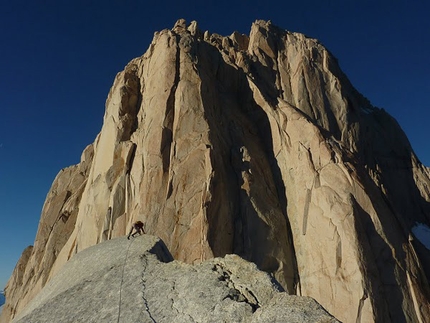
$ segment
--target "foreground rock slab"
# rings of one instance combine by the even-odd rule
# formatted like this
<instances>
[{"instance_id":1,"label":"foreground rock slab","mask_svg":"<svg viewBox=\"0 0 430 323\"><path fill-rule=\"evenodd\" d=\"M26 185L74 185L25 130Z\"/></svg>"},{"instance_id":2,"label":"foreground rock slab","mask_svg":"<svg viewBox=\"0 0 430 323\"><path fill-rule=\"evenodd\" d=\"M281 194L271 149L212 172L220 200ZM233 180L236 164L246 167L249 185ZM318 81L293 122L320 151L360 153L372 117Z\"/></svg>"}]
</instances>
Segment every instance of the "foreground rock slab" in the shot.
<instances>
[{"instance_id":1,"label":"foreground rock slab","mask_svg":"<svg viewBox=\"0 0 430 323\"><path fill-rule=\"evenodd\" d=\"M30 322L34 323L69 322L255 322L339 322L331 316L312 298L288 295L270 275L257 269L255 265L235 255L212 259L195 266L173 260L163 242L154 236L145 235L131 240L117 238L86 249L73 257L22 312L13 322L18 323Z\"/></svg>"}]
</instances>

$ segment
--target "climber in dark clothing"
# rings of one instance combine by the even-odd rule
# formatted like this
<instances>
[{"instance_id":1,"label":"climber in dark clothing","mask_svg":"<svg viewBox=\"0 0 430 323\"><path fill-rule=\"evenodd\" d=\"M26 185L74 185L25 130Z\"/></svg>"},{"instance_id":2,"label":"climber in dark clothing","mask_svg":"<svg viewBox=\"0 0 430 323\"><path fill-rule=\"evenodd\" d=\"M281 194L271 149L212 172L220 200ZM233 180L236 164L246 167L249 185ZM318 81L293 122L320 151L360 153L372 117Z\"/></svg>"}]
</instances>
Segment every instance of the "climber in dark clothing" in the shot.
<instances>
[{"instance_id":1,"label":"climber in dark clothing","mask_svg":"<svg viewBox=\"0 0 430 323\"><path fill-rule=\"evenodd\" d=\"M138 222L134 222L130 231L127 237L127 239L130 239L130 236L134 237L138 232L140 236L141 235L145 233L144 228L144 224L140 221L136 221ZM136 233L135 231L132 235L133 230L136 230Z\"/></svg>"}]
</instances>

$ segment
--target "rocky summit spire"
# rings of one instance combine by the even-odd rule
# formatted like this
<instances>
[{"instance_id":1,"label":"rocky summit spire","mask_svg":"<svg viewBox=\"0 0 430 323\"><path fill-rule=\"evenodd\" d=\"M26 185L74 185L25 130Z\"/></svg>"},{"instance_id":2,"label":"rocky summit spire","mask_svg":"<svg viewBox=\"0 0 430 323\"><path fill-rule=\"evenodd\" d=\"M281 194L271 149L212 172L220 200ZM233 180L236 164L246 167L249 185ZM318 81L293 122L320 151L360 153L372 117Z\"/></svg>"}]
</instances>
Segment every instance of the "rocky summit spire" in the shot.
<instances>
[{"instance_id":1,"label":"rocky summit spire","mask_svg":"<svg viewBox=\"0 0 430 323\"><path fill-rule=\"evenodd\" d=\"M234 253L256 264L258 268L272 274L290 294L311 296L342 322L427 322L430 316L429 299L430 251L412 234L415 224L430 225L430 170L419 162L398 123L383 110L374 107L357 92L340 69L335 58L317 40L283 30L266 21L253 22L249 36L235 32L226 37L199 30L197 23L178 20L173 29L157 32L146 53L130 62L116 77L107 99L103 127L92 145L85 149L80 164L61 170L55 180L45 202L34 247L23 254L6 288L7 301L0 322L6 322L17 314L74 254L104 240L123 235L134 220L144 221L146 232L161 237L175 259L194 264L213 257Z\"/></svg>"}]
</instances>

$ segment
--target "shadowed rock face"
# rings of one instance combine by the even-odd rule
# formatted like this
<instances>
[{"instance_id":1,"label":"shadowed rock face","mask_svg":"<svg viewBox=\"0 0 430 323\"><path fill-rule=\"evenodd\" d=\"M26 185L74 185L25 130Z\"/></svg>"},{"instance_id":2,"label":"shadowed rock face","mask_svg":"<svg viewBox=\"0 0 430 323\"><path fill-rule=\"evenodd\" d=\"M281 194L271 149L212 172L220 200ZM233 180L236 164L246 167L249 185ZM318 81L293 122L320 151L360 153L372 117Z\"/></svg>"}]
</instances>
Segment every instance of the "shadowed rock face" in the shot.
<instances>
[{"instance_id":1,"label":"shadowed rock face","mask_svg":"<svg viewBox=\"0 0 430 323\"><path fill-rule=\"evenodd\" d=\"M413 235L411 228L417 223L430 225L430 171L418 161L405 135L395 120L384 111L374 107L354 89L331 54L317 41L301 34L286 32L266 21L255 21L248 36L235 33L227 37L199 31L196 23L179 20L172 29L157 32L145 55L131 61L116 77L107 99L103 127L95 141L84 153L80 164L61 172L56 179L45 203L34 248L15 271L6 289L7 301L0 320L6 321L20 311L74 254L100 242L125 234L132 221L141 219L146 225L146 231L162 237L175 259L190 263L234 253L256 264L259 268L272 274L290 294L311 296L343 322L423 322L430 316L429 299L430 253Z\"/></svg>"},{"instance_id":2,"label":"shadowed rock face","mask_svg":"<svg viewBox=\"0 0 430 323\"><path fill-rule=\"evenodd\" d=\"M212 322L339 322L325 311L319 304L309 297L291 296L281 291L278 283L266 273L259 271L254 264L248 262L235 255L228 255L224 258L215 258L194 266L173 260L164 243L155 237L146 235L129 241L124 237L111 240L86 249L71 259L15 319L15 323L31 322L35 323L68 322Z\"/></svg>"}]
</instances>

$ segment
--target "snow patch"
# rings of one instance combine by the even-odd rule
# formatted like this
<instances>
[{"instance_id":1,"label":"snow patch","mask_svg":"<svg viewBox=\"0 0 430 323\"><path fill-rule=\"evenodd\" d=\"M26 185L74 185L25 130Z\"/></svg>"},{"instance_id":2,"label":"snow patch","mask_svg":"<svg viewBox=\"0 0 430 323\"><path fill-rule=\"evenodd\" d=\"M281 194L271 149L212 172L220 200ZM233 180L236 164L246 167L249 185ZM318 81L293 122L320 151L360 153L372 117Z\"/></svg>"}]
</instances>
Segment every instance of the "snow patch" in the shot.
<instances>
[{"instance_id":1,"label":"snow patch","mask_svg":"<svg viewBox=\"0 0 430 323\"><path fill-rule=\"evenodd\" d=\"M415 236L426 248L430 250L430 227L427 226L427 225L419 223L417 223L412 229L412 231Z\"/></svg>"}]
</instances>

